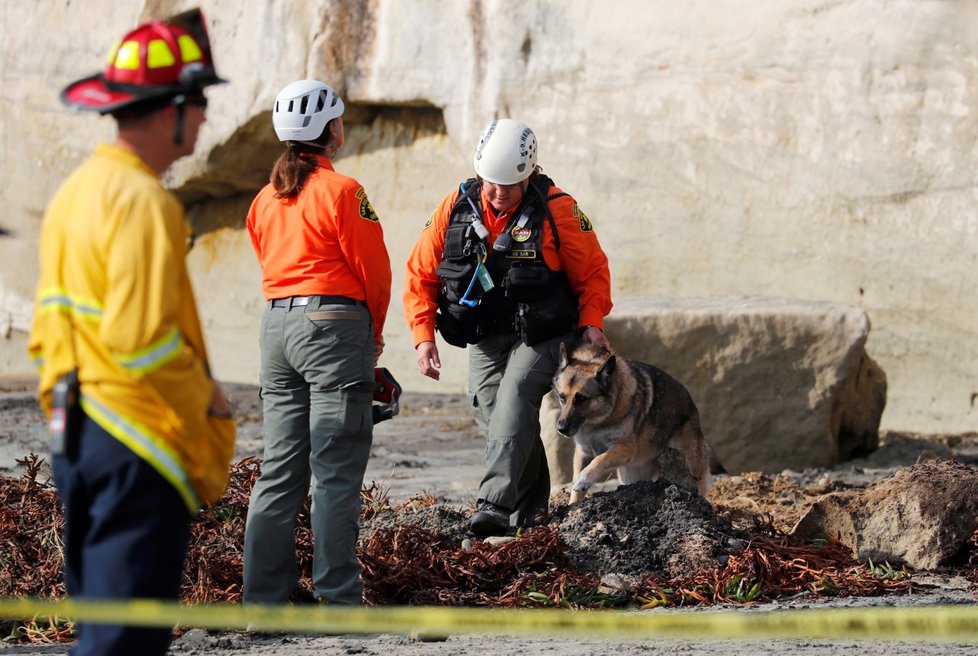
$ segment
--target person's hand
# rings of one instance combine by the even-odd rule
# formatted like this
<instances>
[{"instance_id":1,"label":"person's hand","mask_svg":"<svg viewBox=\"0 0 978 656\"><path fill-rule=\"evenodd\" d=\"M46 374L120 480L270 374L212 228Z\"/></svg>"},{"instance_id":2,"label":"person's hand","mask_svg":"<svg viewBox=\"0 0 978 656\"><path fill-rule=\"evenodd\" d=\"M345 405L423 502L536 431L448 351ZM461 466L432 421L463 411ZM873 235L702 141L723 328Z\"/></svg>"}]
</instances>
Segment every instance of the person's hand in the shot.
<instances>
[{"instance_id":1,"label":"person's hand","mask_svg":"<svg viewBox=\"0 0 978 656\"><path fill-rule=\"evenodd\" d=\"M420 372L424 375L437 381L440 377L440 372L441 362L436 344L432 341L423 341L417 345L416 350L417 361Z\"/></svg>"},{"instance_id":2,"label":"person's hand","mask_svg":"<svg viewBox=\"0 0 978 656\"><path fill-rule=\"evenodd\" d=\"M375 358L375 367L379 360L384 350L385 344L386 344L382 335L379 340L375 344L375 348L374 352Z\"/></svg>"},{"instance_id":3,"label":"person's hand","mask_svg":"<svg viewBox=\"0 0 978 656\"><path fill-rule=\"evenodd\" d=\"M581 340L584 342L596 343L602 345L610 351L611 347L610 343L603 331L599 328L594 326L589 326L581 333Z\"/></svg>"},{"instance_id":4,"label":"person's hand","mask_svg":"<svg viewBox=\"0 0 978 656\"><path fill-rule=\"evenodd\" d=\"M233 417L231 407L223 391L218 383L214 380L211 400L208 409L208 415L216 417L229 418Z\"/></svg>"}]
</instances>

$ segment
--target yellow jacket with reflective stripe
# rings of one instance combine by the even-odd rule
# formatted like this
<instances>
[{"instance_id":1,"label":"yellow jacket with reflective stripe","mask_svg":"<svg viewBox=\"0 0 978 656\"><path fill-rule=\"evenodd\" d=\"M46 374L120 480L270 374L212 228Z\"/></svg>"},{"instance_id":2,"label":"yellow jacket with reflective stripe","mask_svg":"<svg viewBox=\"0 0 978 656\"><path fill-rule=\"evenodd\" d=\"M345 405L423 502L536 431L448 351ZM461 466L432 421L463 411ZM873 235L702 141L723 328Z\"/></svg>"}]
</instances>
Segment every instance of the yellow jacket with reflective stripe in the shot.
<instances>
[{"instance_id":1,"label":"yellow jacket with reflective stripe","mask_svg":"<svg viewBox=\"0 0 978 656\"><path fill-rule=\"evenodd\" d=\"M40 243L40 271L29 350L40 371L39 397L46 411L50 409L51 389L58 377L78 365L82 389L82 403L88 415L158 470L181 494L191 511L220 498L227 481L235 437L233 420L208 417L212 386L204 341L186 264L189 230L179 201L162 186L155 172L133 153L117 145L103 144L66 180L49 205L42 224Z\"/></svg>"}]
</instances>

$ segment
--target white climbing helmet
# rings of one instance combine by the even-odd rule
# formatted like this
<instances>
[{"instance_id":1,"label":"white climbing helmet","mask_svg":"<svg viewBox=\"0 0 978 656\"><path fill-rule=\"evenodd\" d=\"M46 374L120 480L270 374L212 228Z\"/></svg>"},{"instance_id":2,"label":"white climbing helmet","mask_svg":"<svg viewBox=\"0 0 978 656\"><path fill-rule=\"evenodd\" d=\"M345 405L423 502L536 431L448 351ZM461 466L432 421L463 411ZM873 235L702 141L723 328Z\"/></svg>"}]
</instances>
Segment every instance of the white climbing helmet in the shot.
<instances>
[{"instance_id":1,"label":"white climbing helmet","mask_svg":"<svg viewBox=\"0 0 978 656\"><path fill-rule=\"evenodd\" d=\"M310 142L319 138L329 121L342 115L344 110L344 104L337 94L331 87L320 81L307 79L293 82L281 90L276 98L273 111L273 126L280 141L291 141Z\"/></svg>"},{"instance_id":2,"label":"white climbing helmet","mask_svg":"<svg viewBox=\"0 0 978 656\"><path fill-rule=\"evenodd\" d=\"M474 156L474 168L479 177L496 184L515 184L527 178L533 172L537 159L537 140L532 130L522 122L512 119L500 119L492 122L483 132Z\"/></svg>"}]
</instances>

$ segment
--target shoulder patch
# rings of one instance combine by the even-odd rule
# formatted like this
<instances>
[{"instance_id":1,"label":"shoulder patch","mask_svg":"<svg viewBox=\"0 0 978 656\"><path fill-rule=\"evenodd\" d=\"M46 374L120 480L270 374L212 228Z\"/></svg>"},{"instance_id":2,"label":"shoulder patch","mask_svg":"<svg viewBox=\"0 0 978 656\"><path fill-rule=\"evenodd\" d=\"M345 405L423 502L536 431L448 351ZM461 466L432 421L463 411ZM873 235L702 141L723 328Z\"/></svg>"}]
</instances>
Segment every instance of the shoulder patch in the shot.
<instances>
[{"instance_id":1,"label":"shoulder patch","mask_svg":"<svg viewBox=\"0 0 978 656\"><path fill-rule=\"evenodd\" d=\"M588 217L579 207L576 202L573 207L573 215L579 219L581 232L589 232L593 231L593 225Z\"/></svg>"},{"instance_id":2,"label":"shoulder patch","mask_svg":"<svg viewBox=\"0 0 978 656\"><path fill-rule=\"evenodd\" d=\"M365 190L361 187L356 193L355 196L360 200L359 211L360 216L363 218L373 222L379 222L379 217L373 209L367 197Z\"/></svg>"},{"instance_id":3,"label":"shoulder patch","mask_svg":"<svg viewBox=\"0 0 978 656\"><path fill-rule=\"evenodd\" d=\"M435 213L433 212L429 217L425 223L423 229L426 229L431 226L433 222L435 217Z\"/></svg>"}]
</instances>

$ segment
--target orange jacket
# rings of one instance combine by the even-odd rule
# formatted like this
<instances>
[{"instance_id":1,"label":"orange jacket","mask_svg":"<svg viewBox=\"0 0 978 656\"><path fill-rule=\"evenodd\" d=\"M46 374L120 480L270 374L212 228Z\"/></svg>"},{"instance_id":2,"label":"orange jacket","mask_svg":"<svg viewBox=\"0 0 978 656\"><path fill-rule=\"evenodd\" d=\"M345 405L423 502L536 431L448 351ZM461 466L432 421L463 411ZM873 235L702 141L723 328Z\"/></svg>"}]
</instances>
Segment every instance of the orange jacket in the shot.
<instances>
[{"instance_id":1,"label":"orange jacket","mask_svg":"<svg viewBox=\"0 0 978 656\"><path fill-rule=\"evenodd\" d=\"M266 300L295 296L338 295L365 302L371 314L376 342L381 343L391 292L391 268L380 222L369 202L362 186L355 180L336 172L327 157L317 157L320 166L310 174L301 192L296 197L279 199L273 186L267 184L253 201L247 217L247 228L262 271L262 286Z\"/></svg>"},{"instance_id":2,"label":"orange jacket","mask_svg":"<svg viewBox=\"0 0 978 656\"><path fill-rule=\"evenodd\" d=\"M612 308L610 274L607 257L599 243L590 221L570 195L552 199L548 204L557 226L560 248L556 248L548 221L544 219L543 236L543 257L548 267L556 271L564 270L579 299L579 325L603 328L604 318ZM434 341L435 317L440 284L436 269L441 260L451 213L459 194L458 189L442 200L426 224L408 259L403 305L415 346L424 341ZM484 194L480 192L483 221L490 234L488 240L490 248L518 206L497 215ZM562 191L553 186L548 195Z\"/></svg>"}]
</instances>

